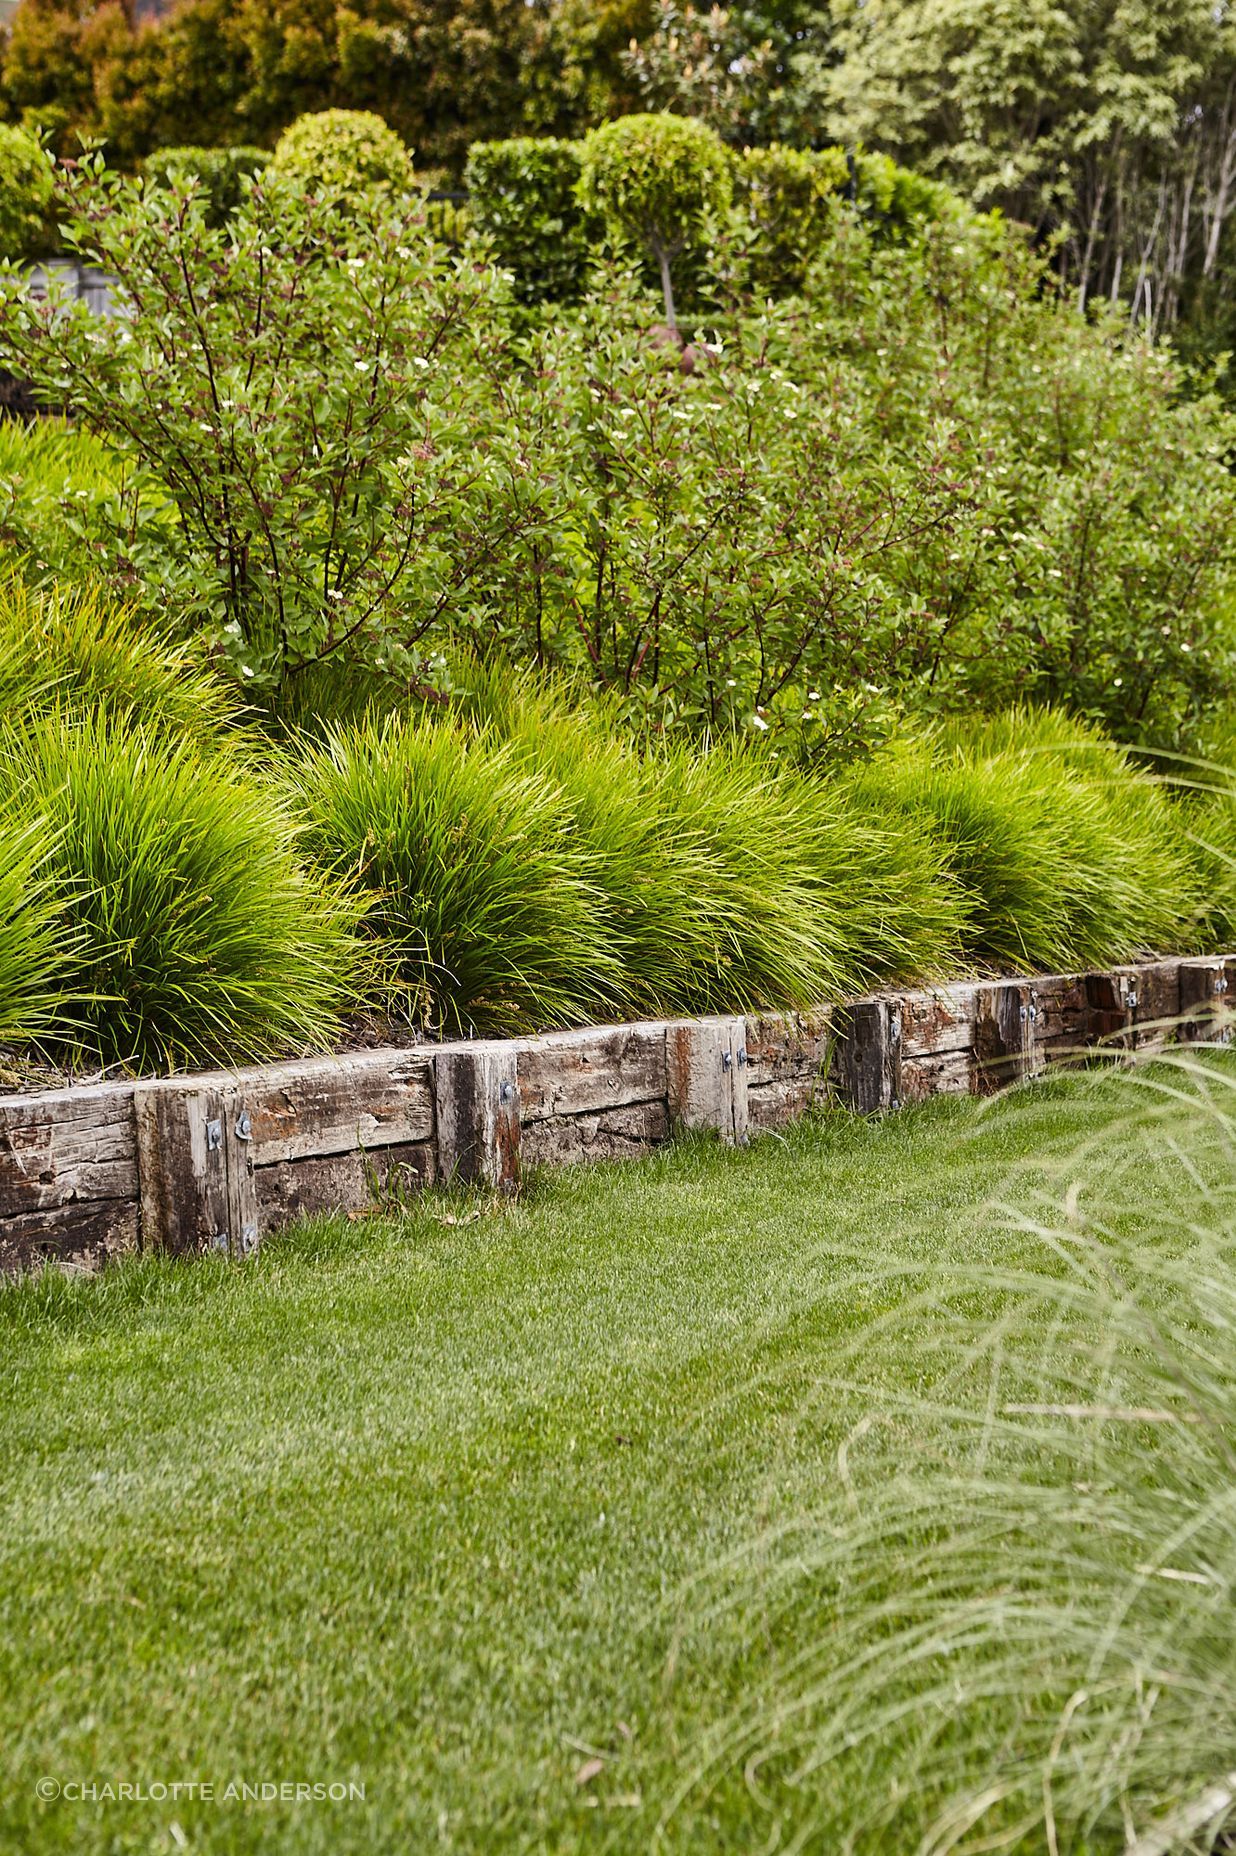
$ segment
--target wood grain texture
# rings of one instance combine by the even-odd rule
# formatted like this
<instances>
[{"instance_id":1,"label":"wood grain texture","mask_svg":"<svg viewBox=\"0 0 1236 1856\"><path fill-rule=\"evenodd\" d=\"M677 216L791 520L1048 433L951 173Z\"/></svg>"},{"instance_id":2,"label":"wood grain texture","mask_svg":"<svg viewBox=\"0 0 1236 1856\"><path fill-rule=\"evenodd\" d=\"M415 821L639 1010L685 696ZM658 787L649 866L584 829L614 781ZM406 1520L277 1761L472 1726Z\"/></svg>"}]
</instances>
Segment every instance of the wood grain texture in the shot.
<instances>
[{"instance_id":1,"label":"wood grain texture","mask_svg":"<svg viewBox=\"0 0 1236 1856\"><path fill-rule=\"evenodd\" d=\"M247 1255L256 1247L260 1236L251 1141L247 1136L242 1092L233 1085L218 1086L213 1078L203 1083L173 1079L137 1085L134 1093L143 1247L180 1255L218 1250L238 1258Z\"/></svg>"},{"instance_id":2,"label":"wood grain texture","mask_svg":"<svg viewBox=\"0 0 1236 1856\"><path fill-rule=\"evenodd\" d=\"M1219 957L1189 959L1181 962L1179 971L1181 1024L1179 1036L1183 1042L1210 1041L1230 1041L1231 1016L1224 960Z\"/></svg>"},{"instance_id":3,"label":"wood grain texture","mask_svg":"<svg viewBox=\"0 0 1236 1856\"><path fill-rule=\"evenodd\" d=\"M406 1145L433 1139L434 1119L430 1054L403 1050L378 1050L278 1066L277 1070L241 1072L233 1084L250 1114L255 1166L392 1145Z\"/></svg>"},{"instance_id":4,"label":"wood grain texture","mask_svg":"<svg viewBox=\"0 0 1236 1856\"><path fill-rule=\"evenodd\" d=\"M517 1056L520 1114L524 1128L543 1119L584 1114L599 1115L626 1105L665 1099L667 1091L666 1023L652 1021L628 1026L592 1028L548 1035L519 1043Z\"/></svg>"},{"instance_id":5,"label":"wood grain texture","mask_svg":"<svg viewBox=\"0 0 1236 1856\"><path fill-rule=\"evenodd\" d=\"M748 1138L749 1122L747 1075L746 1019L717 1016L669 1024L666 1034L667 1074L667 1101L671 1123L681 1129L713 1128L727 1144L741 1144Z\"/></svg>"},{"instance_id":6,"label":"wood grain texture","mask_svg":"<svg viewBox=\"0 0 1236 1856\"><path fill-rule=\"evenodd\" d=\"M648 1152L670 1138L671 1126L667 1105L663 1099L625 1105L598 1113L551 1119L542 1118L525 1124L522 1135L523 1161L529 1165L562 1166L594 1160L632 1158Z\"/></svg>"},{"instance_id":7,"label":"wood grain texture","mask_svg":"<svg viewBox=\"0 0 1236 1856\"><path fill-rule=\"evenodd\" d=\"M137 1163L132 1084L105 1084L79 1089L63 1089L32 1096L0 1097L0 1218L80 1203L137 1198Z\"/></svg>"},{"instance_id":8,"label":"wood grain texture","mask_svg":"<svg viewBox=\"0 0 1236 1856\"><path fill-rule=\"evenodd\" d=\"M1034 1031L1036 1020L1030 1014L1037 1011L1030 984L988 983L977 988L974 1036L974 1075L977 1092L985 1094L994 1093L1033 1074L1036 1064Z\"/></svg>"},{"instance_id":9,"label":"wood grain texture","mask_svg":"<svg viewBox=\"0 0 1236 1856\"><path fill-rule=\"evenodd\" d=\"M863 1114L878 1113L899 1106L901 1097L901 998L872 997L852 1002L836 1012L837 1042L834 1049L831 1082L842 1102Z\"/></svg>"},{"instance_id":10,"label":"wood grain texture","mask_svg":"<svg viewBox=\"0 0 1236 1856\"><path fill-rule=\"evenodd\" d=\"M260 1227L263 1233L279 1229L298 1218L324 1212L364 1212L402 1201L433 1182L437 1159L432 1142L385 1145L367 1153L359 1151L281 1161L255 1169L255 1187Z\"/></svg>"},{"instance_id":11,"label":"wood grain texture","mask_svg":"<svg viewBox=\"0 0 1236 1856\"><path fill-rule=\"evenodd\" d=\"M973 982L961 982L901 996L901 1047L903 1057L916 1057L935 1053L969 1049L972 1045L979 987Z\"/></svg>"},{"instance_id":12,"label":"wood grain texture","mask_svg":"<svg viewBox=\"0 0 1236 1856\"><path fill-rule=\"evenodd\" d=\"M971 1094L977 1091L976 1066L973 1051L965 1048L933 1052L911 1057L903 1056L900 1068L900 1105L921 1102L940 1094Z\"/></svg>"},{"instance_id":13,"label":"wood grain texture","mask_svg":"<svg viewBox=\"0 0 1236 1856\"><path fill-rule=\"evenodd\" d=\"M524 1156L546 1166L647 1152L678 1127L713 1127L727 1142L795 1120L826 1088L863 1113L880 1112L936 1093L989 1090L1098 1049L1118 1058L1161 1047L1185 1016L1181 1036L1229 1039L1236 978L1236 955L1115 967L1109 972L939 986L919 992L877 995L813 1012L769 1013L591 1028L524 1039L365 1052L189 1077L0 1097L0 1269L29 1269L45 1259L89 1268L140 1243L191 1255L213 1246L243 1256L266 1230L307 1212L363 1209L437 1179L515 1188Z\"/></svg>"},{"instance_id":14,"label":"wood grain texture","mask_svg":"<svg viewBox=\"0 0 1236 1856\"><path fill-rule=\"evenodd\" d=\"M433 1057L438 1179L447 1184L490 1184L508 1192L518 1189L521 1164L521 1133L518 1072L518 1047L514 1042L494 1040L441 1047Z\"/></svg>"},{"instance_id":15,"label":"wood grain texture","mask_svg":"<svg viewBox=\"0 0 1236 1856\"><path fill-rule=\"evenodd\" d=\"M139 1211L135 1198L70 1203L0 1219L0 1273L18 1274L50 1264L74 1270L93 1271L139 1247Z\"/></svg>"}]
</instances>

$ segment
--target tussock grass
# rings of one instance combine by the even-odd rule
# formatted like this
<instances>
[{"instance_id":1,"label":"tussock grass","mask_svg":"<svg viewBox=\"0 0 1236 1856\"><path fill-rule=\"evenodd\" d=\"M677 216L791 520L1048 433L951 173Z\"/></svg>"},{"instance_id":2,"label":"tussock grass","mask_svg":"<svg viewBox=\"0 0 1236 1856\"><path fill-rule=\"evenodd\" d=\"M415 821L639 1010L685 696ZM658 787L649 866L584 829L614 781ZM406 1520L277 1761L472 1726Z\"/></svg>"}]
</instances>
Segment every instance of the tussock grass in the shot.
<instances>
[{"instance_id":1,"label":"tussock grass","mask_svg":"<svg viewBox=\"0 0 1236 1856\"><path fill-rule=\"evenodd\" d=\"M967 900L963 944L969 958L1003 968L1086 968L1194 945L1201 939L1202 887L1179 820L1162 785L1095 729L1054 713L1025 711L904 741L848 779L855 802L895 807L927 824Z\"/></svg>"},{"instance_id":2,"label":"tussock grass","mask_svg":"<svg viewBox=\"0 0 1236 1856\"><path fill-rule=\"evenodd\" d=\"M524 766L545 769L559 786L573 836L584 854L628 973L630 996L655 1011L699 1011L816 1004L889 977L922 978L948 972L958 961L964 901L931 834L914 818L852 807L834 784L801 776L752 751L663 745L646 754L614 734L602 712L572 700L571 692L527 675L485 665L466 672L458 705L472 725L510 742Z\"/></svg>"},{"instance_id":3,"label":"tussock grass","mask_svg":"<svg viewBox=\"0 0 1236 1856\"><path fill-rule=\"evenodd\" d=\"M57 845L45 817L24 815L9 796L0 805L0 1044L26 1044L53 1030L67 1031L73 1007L60 987L72 955L73 939L62 922L53 885L46 872Z\"/></svg>"},{"instance_id":4,"label":"tussock grass","mask_svg":"<svg viewBox=\"0 0 1236 1856\"><path fill-rule=\"evenodd\" d=\"M527 768L510 746L472 735L452 722L388 717L330 731L322 744L307 743L290 776L295 805L307 823L310 843L324 868L359 885L369 897L368 925L393 952L408 1014L442 1030L506 1031L579 1022L627 998L626 973L585 855L568 830L568 812L549 774Z\"/></svg>"},{"instance_id":5,"label":"tussock grass","mask_svg":"<svg viewBox=\"0 0 1236 1856\"><path fill-rule=\"evenodd\" d=\"M65 587L37 593L13 579L0 583L0 711L9 717L73 709L86 714L101 709L208 743L237 722L240 705L236 692L201 664L187 647L171 643L140 622L133 613L95 590Z\"/></svg>"},{"instance_id":6,"label":"tussock grass","mask_svg":"<svg viewBox=\"0 0 1236 1856\"><path fill-rule=\"evenodd\" d=\"M1137 1851L1143 1856L1207 1849L1236 1816L1232 1723L1236 1712L1236 1072L1183 1053L1104 1088L1123 1104L1125 1145L1178 1157L1173 1191L1147 1199L1126 1159L1128 1185L1112 1175L1110 1142L1097 1131L1038 1161L988 1215L996 1228L987 1257L937 1261L928 1278L916 1254L864 1260L862 1301L885 1311L860 1323L821 1374L817 1408L830 1410L836 1474L815 1508L786 1515L708 1581L718 1618L735 1612L785 1649L683 1763L683 1779L662 1823L698 1810L736 1768L779 1821L778 1848L865 1851ZM787 1626L810 1607L818 1628L796 1639Z\"/></svg>"},{"instance_id":7,"label":"tussock grass","mask_svg":"<svg viewBox=\"0 0 1236 1856\"><path fill-rule=\"evenodd\" d=\"M45 870L72 957L62 978L66 995L81 995L79 1042L103 1061L169 1066L326 1047L336 1035L340 1010L353 999L361 976L360 949L352 931L360 906L343 888L308 874L299 857L299 831L289 810L258 772L217 756L206 757L186 738L97 713L84 718L51 713L0 737L0 794L47 824L50 834Z\"/></svg>"}]
</instances>

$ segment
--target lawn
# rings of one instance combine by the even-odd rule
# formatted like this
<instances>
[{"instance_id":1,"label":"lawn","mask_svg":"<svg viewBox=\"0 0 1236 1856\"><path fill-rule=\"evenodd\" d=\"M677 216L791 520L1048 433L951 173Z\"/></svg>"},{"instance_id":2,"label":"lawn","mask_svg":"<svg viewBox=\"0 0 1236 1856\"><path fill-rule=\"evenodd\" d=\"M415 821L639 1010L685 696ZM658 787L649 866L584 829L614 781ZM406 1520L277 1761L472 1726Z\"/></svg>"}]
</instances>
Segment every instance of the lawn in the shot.
<instances>
[{"instance_id":1,"label":"lawn","mask_svg":"<svg viewBox=\"0 0 1236 1856\"><path fill-rule=\"evenodd\" d=\"M806 1523L898 1471L909 1448L905 1423L877 1424L862 1445L857 1420L950 1373L946 1322L898 1320L896 1307L960 1266L974 1330L1004 1302L983 1271L1066 1271L1035 1225L1081 1167L1113 1231L1158 1231L1186 1185L1193 1205L1220 1203L1232 1180L1229 1138L1203 1108L1234 1081L1219 1067L1138 1108L1116 1078L1046 1084L989 1105L942 1100L876 1124L831 1114L735 1153L691 1140L646 1163L554 1176L507 1209L433 1197L405 1217L321 1223L278 1239L245 1268L135 1260L99 1280L30 1282L0 1292L4 1394L0 1416L0 1847L7 1851L520 1851L836 1849L827 1829L845 1773L794 1758L744 1770L752 1742L729 1728L747 1706L792 1694L803 1650L829 1642L837 1596L827 1578L797 1578ZM174 1784L212 1783L214 1799L77 1800L71 1787ZM294 1783L363 1787L349 1800L229 1800L227 1786ZM1121 1848L1103 1827L1060 1842L1061 1850ZM1054 1445L1036 1457L1042 1480L1075 1475ZM1049 1320L1037 1362L1077 1344ZM1194 1604L1199 1586L1163 1586L1172 1604ZM42 1801L41 1777L71 1791Z\"/></svg>"}]
</instances>

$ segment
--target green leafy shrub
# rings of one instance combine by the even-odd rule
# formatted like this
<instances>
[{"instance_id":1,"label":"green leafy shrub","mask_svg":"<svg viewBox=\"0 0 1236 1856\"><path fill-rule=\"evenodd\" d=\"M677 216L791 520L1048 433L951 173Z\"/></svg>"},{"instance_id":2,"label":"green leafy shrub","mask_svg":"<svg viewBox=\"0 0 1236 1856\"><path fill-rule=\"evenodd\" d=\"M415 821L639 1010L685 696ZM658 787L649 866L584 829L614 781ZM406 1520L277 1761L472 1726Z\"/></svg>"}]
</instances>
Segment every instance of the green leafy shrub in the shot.
<instances>
[{"instance_id":1,"label":"green leafy shrub","mask_svg":"<svg viewBox=\"0 0 1236 1856\"><path fill-rule=\"evenodd\" d=\"M201 628L206 646L228 659L248 691L272 700L320 657L355 656L416 673L419 642L443 610L441 580L419 597L422 570L451 577L449 553L461 521L454 470L475 457L475 412L491 392L484 355L503 328L504 288L496 272L480 264L459 265L425 235L416 205L372 194L343 214L289 186L250 191L225 228L209 226L203 201L148 193L89 158L64 177L59 201L76 246L113 273L140 314L100 321L83 304L65 308L35 302L15 283L0 302L0 340L26 373L63 397L84 426L105 435L126 475L126 495L98 504L90 537L93 559L120 591L144 585L150 608Z\"/></svg>"},{"instance_id":2,"label":"green leafy shrub","mask_svg":"<svg viewBox=\"0 0 1236 1856\"><path fill-rule=\"evenodd\" d=\"M498 262L513 273L515 293L523 303L572 302L582 294L595 230L579 201L578 188L582 170L581 143L552 137L522 137L474 144L469 152L464 178L473 225L485 236Z\"/></svg>"},{"instance_id":3,"label":"green leafy shrub","mask_svg":"<svg viewBox=\"0 0 1236 1856\"><path fill-rule=\"evenodd\" d=\"M0 259L18 259L38 255L48 248L51 228L49 211L53 192L52 162L38 138L27 130L8 124L0 124Z\"/></svg>"},{"instance_id":4,"label":"green leafy shrub","mask_svg":"<svg viewBox=\"0 0 1236 1856\"><path fill-rule=\"evenodd\" d=\"M220 148L187 145L157 149L143 164L145 176L159 186L183 190L191 183L196 183L204 194L208 224L221 225L240 206L245 178L259 175L271 159L270 150L239 144Z\"/></svg>"},{"instance_id":5,"label":"green leafy shrub","mask_svg":"<svg viewBox=\"0 0 1236 1856\"><path fill-rule=\"evenodd\" d=\"M699 121L662 114L638 114L620 118L590 132L583 142L579 194L585 208L605 223L616 239L633 242L651 255L659 269L667 325L677 328L671 266L702 239L711 216L725 212L731 201L732 179L728 153L717 135Z\"/></svg>"},{"instance_id":6,"label":"green leafy shrub","mask_svg":"<svg viewBox=\"0 0 1236 1856\"><path fill-rule=\"evenodd\" d=\"M287 808L255 769L216 755L206 761L193 743L154 727L122 723L101 713L73 720L53 713L5 734L0 762L0 790L7 802L45 820L51 835L46 871L73 954L63 979L64 992L79 999L77 1038L101 1060L163 1067L324 1048L336 1038L339 1012L353 1001L363 968L352 930L360 907L342 888L308 875L299 858L299 832Z\"/></svg>"},{"instance_id":7,"label":"green leafy shrub","mask_svg":"<svg viewBox=\"0 0 1236 1856\"><path fill-rule=\"evenodd\" d=\"M331 109L300 116L280 137L271 160L271 172L313 194L341 200L375 189L404 194L414 186L413 157L400 137L376 114L365 111Z\"/></svg>"},{"instance_id":8,"label":"green leafy shrub","mask_svg":"<svg viewBox=\"0 0 1236 1856\"><path fill-rule=\"evenodd\" d=\"M877 237L871 222L841 210L797 297L754 308L737 294L708 341L685 351L653 330L644 289L620 267L600 273L582 302L515 331L504 278L474 257L462 263L426 238L420 208L374 197L342 214L289 188L256 189L222 233L205 225L201 205L140 194L88 163L58 179L57 206L85 255L115 271L141 312L102 328L84 312L48 317L16 286L0 298L1 357L108 439L121 488L95 497L18 496L5 526L29 573L94 570L150 613L199 626L257 699L300 713L318 662L414 687L438 682L442 657L460 644L585 675L636 723L709 736L767 731L781 749L818 761L878 744L904 715L992 712L1023 699L1069 707L1142 744L1187 745L1236 680L1234 487L1226 461L1236 424L1210 397L1186 398L1172 357L1063 302L1025 241L994 220L925 222L910 240Z\"/></svg>"},{"instance_id":9,"label":"green leafy shrub","mask_svg":"<svg viewBox=\"0 0 1236 1856\"><path fill-rule=\"evenodd\" d=\"M451 723L387 718L329 732L322 746L309 745L292 773L295 809L307 822L310 843L325 869L360 883L371 898L368 926L394 953L408 1015L442 1030L504 1032L584 1021L626 996L625 974L583 851L572 839L560 792L547 774L524 767L511 749L476 738Z\"/></svg>"},{"instance_id":10,"label":"green leafy shrub","mask_svg":"<svg viewBox=\"0 0 1236 1856\"><path fill-rule=\"evenodd\" d=\"M837 149L809 152L774 145L766 148L747 148L735 160L735 206L744 224L743 239L753 285L760 293L778 297L800 290L809 267L835 228L836 215L850 176L844 151Z\"/></svg>"}]
</instances>

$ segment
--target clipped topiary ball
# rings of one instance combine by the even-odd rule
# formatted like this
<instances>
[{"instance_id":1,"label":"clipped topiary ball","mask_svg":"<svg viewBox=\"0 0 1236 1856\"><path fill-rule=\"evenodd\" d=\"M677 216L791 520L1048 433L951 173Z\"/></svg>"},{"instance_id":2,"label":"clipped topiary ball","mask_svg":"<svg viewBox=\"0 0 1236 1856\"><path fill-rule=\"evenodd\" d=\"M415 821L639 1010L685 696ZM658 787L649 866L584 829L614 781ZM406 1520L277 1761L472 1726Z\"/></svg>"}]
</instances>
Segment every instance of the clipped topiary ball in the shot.
<instances>
[{"instance_id":1,"label":"clipped topiary ball","mask_svg":"<svg viewBox=\"0 0 1236 1856\"><path fill-rule=\"evenodd\" d=\"M602 221L614 236L642 246L659 265L668 326L677 329L671 266L703 236L710 215L726 211L733 195L730 153L713 130L695 119L654 112L619 118L591 131L583 141L579 197L586 210Z\"/></svg>"},{"instance_id":2,"label":"clipped topiary ball","mask_svg":"<svg viewBox=\"0 0 1236 1856\"><path fill-rule=\"evenodd\" d=\"M370 112L334 109L300 116L283 134L276 145L270 170L316 195L341 198L381 189L400 194L415 185L412 154L402 140L378 115Z\"/></svg>"}]
</instances>

